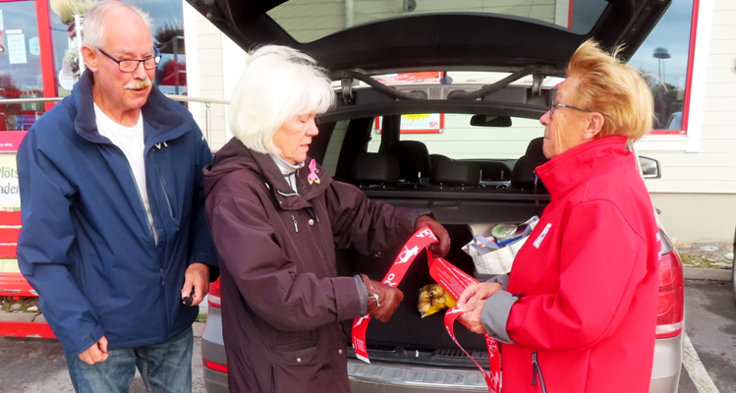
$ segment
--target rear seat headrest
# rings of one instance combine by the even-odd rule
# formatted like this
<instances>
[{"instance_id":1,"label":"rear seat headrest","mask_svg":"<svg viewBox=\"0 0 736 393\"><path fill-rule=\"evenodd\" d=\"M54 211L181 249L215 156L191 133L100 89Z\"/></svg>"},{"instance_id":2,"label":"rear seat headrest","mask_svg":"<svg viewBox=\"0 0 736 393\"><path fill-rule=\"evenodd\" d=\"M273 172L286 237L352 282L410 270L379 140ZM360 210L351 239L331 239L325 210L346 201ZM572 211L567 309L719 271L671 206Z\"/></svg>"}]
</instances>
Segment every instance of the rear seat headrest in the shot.
<instances>
[{"instance_id":1,"label":"rear seat headrest","mask_svg":"<svg viewBox=\"0 0 736 393\"><path fill-rule=\"evenodd\" d=\"M428 149L423 142L407 140L395 142L389 149L389 154L395 157L399 165L400 179L408 181L418 181L420 177L428 177L430 169L430 161Z\"/></svg>"},{"instance_id":2,"label":"rear seat headrest","mask_svg":"<svg viewBox=\"0 0 736 393\"><path fill-rule=\"evenodd\" d=\"M453 160L445 160L437 162L432 171L430 181L432 184L449 186L463 186L474 187L479 185L480 181L480 167L475 163Z\"/></svg>"},{"instance_id":3,"label":"rear seat headrest","mask_svg":"<svg viewBox=\"0 0 736 393\"><path fill-rule=\"evenodd\" d=\"M506 181L510 180L511 174L511 170L508 165L502 162L492 161L477 161L480 168L482 181Z\"/></svg>"},{"instance_id":4,"label":"rear seat headrest","mask_svg":"<svg viewBox=\"0 0 736 393\"><path fill-rule=\"evenodd\" d=\"M524 190L545 190L543 183L537 177L535 170L536 167L543 164L548 161L543 152L543 138L539 137L530 141L525 154L518 159L512 171L511 180L511 187Z\"/></svg>"},{"instance_id":5,"label":"rear seat headrest","mask_svg":"<svg viewBox=\"0 0 736 393\"><path fill-rule=\"evenodd\" d=\"M356 183L367 185L372 185L379 184L393 186L397 184L399 179L399 166L397 161L393 156L385 154L364 152L358 155L353 165L353 178Z\"/></svg>"}]
</instances>

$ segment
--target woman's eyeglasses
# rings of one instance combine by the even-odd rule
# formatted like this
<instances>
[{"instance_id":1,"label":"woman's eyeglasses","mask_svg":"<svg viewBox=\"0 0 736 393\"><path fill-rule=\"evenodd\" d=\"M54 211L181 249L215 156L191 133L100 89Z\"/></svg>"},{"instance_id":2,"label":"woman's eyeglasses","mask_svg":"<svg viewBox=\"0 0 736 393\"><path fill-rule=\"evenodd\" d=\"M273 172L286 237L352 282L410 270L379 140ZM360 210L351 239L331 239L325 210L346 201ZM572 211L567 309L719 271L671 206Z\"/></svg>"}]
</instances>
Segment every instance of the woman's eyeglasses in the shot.
<instances>
[{"instance_id":1,"label":"woman's eyeglasses","mask_svg":"<svg viewBox=\"0 0 736 393\"><path fill-rule=\"evenodd\" d=\"M559 103L560 102L555 102L550 105L549 111L551 116L555 109L564 108L571 109L589 113L594 111L590 109L584 108L579 107L567 104Z\"/></svg>"}]
</instances>

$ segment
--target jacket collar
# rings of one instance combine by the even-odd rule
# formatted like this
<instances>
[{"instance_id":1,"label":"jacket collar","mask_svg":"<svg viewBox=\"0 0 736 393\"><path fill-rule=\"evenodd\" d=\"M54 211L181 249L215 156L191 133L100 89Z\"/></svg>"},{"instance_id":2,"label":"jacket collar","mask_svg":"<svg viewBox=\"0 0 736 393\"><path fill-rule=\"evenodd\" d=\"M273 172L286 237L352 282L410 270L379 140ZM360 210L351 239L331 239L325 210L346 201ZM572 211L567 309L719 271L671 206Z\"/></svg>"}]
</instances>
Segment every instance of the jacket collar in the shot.
<instances>
[{"instance_id":1,"label":"jacket collar","mask_svg":"<svg viewBox=\"0 0 736 393\"><path fill-rule=\"evenodd\" d=\"M154 144L177 138L188 131L187 120L179 109L171 107L178 104L167 98L154 86L151 91L146 102L142 108L144 123L144 134L146 149L150 149ZM72 91L72 95L77 111L74 121L76 132L85 139L97 143L109 143L108 139L99 134L95 120L94 104L92 87L94 83L94 74L86 69Z\"/></svg>"},{"instance_id":2,"label":"jacket collar","mask_svg":"<svg viewBox=\"0 0 736 393\"><path fill-rule=\"evenodd\" d=\"M319 183L308 180L310 172L309 165L305 165L299 168L296 172L296 182L299 193L295 192L287 182L278 166L270 155L256 152L248 149L251 154L261 173L272 190L281 207L287 210L304 208L311 205L307 202L324 192L327 185L331 182L331 178L322 175L323 171L321 167L315 164L311 165L315 174L320 179ZM305 162L309 163L313 160L309 156Z\"/></svg>"},{"instance_id":3,"label":"jacket collar","mask_svg":"<svg viewBox=\"0 0 736 393\"><path fill-rule=\"evenodd\" d=\"M230 172L246 168L258 175L276 199L280 207L287 210L294 210L311 206L309 200L321 195L333 179L317 164L311 164L312 159L308 158L305 165L297 170L296 175L298 194L289 186L277 165L270 155L256 152L249 149L236 138L232 138L229 142L224 145L215 155L213 163L205 169L205 186L208 193L221 178ZM319 183L315 181L315 175L319 179ZM311 183L310 175L314 172Z\"/></svg>"},{"instance_id":4,"label":"jacket collar","mask_svg":"<svg viewBox=\"0 0 736 393\"><path fill-rule=\"evenodd\" d=\"M633 161L633 154L626 147L627 138L623 136L613 136L599 139L581 144L553 158L546 163L537 167L536 172L548 190L552 199L562 196L580 184L602 172L610 169L617 170L622 165L626 165L623 161L632 160L631 165L635 165Z\"/></svg>"}]
</instances>

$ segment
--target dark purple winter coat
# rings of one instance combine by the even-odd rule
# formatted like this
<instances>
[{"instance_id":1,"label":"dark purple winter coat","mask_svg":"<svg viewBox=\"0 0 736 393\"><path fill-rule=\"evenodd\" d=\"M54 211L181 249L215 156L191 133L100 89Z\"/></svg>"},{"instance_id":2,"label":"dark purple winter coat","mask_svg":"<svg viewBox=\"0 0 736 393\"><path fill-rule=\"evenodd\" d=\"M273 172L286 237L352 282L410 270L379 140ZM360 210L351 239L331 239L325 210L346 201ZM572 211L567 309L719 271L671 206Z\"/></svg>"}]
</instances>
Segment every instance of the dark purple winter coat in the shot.
<instances>
[{"instance_id":1,"label":"dark purple winter coat","mask_svg":"<svg viewBox=\"0 0 736 393\"><path fill-rule=\"evenodd\" d=\"M297 176L297 194L289 187L271 156L250 150L234 137L217 153L211 166L205 170L206 208L213 237L220 260L223 332L229 370L230 392L350 392L346 364L346 337L340 322L360 316L362 307L355 278L336 276L335 247L353 246L360 252L368 254L383 250L407 239L413 231L414 221L422 212L369 201L361 191L352 185L335 181L318 166L319 183L307 181L308 164L299 170Z\"/></svg>"}]
</instances>

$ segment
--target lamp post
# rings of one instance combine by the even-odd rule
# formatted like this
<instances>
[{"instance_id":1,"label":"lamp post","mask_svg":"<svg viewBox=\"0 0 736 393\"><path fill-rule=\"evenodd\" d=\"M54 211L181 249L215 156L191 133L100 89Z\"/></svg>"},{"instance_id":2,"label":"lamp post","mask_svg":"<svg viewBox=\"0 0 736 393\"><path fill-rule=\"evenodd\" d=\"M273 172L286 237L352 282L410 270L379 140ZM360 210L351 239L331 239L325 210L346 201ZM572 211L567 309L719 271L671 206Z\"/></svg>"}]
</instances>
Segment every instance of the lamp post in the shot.
<instances>
[{"instance_id":1,"label":"lamp post","mask_svg":"<svg viewBox=\"0 0 736 393\"><path fill-rule=\"evenodd\" d=\"M658 76L660 83L664 83L665 72L664 67L663 60L671 57L667 49L663 47L659 47L654 50L653 57L658 59Z\"/></svg>"}]
</instances>

